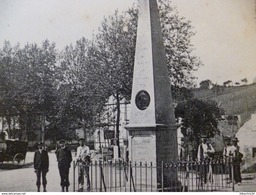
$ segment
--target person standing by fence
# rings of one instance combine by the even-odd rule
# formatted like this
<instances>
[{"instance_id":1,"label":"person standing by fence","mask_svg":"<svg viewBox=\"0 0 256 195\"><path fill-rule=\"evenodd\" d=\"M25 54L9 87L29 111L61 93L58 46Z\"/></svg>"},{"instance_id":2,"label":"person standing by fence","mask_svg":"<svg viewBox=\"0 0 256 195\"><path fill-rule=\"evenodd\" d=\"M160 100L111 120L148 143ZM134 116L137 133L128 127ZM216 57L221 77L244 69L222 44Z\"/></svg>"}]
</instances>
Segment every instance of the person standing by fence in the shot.
<instances>
[{"instance_id":1,"label":"person standing by fence","mask_svg":"<svg viewBox=\"0 0 256 195\"><path fill-rule=\"evenodd\" d=\"M239 142L237 137L234 137L232 140L233 146L235 147L234 152L233 162L234 172L234 180L236 184L237 182L239 186L240 185L242 181L240 167L240 163L242 162L242 158L243 156L241 152L240 154L240 148L237 143Z\"/></svg>"},{"instance_id":2,"label":"person standing by fence","mask_svg":"<svg viewBox=\"0 0 256 195\"><path fill-rule=\"evenodd\" d=\"M61 179L61 183L60 184L62 188L62 192L64 192L66 187L66 192L68 192L69 184L70 186L69 178L69 174L70 164L72 161L72 157L71 152L65 145L65 140L60 140L59 142L60 148L58 148L56 152L56 156L57 158L59 171Z\"/></svg>"},{"instance_id":3,"label":"person standing by fence","mask_svg":"<svg viewBox=\"0 0 256 195\"><path fill-rule=\"evenodd\" d=\"M89 165L91 161L90 152L90 151L89 147L85 145L85 139L83 138L81 138L77 141L79 142L79 146L77 149L77 153L76 164L78 165L79 173L78 180L79 186L79 190L77 191L83 192L84 181L84 177L88 178L87 179L87 191L90 191L90 182L89 169Z\"/></svg>"},{"instance_id":4,"label":"person standing by fence","mask_svg":"<svg viewBox=\"0 0 256 195\"><path fill-rule=\"evenodd\" d=\"M232 149L231 142L231 138L227 137L224 139L225 145L223 149L223 159L224 163L227 163L229 159L230 155L230 151L232 150L231 147Z\"/></svg>"},{"instance_id":5,"label":"person standing by fence","mask_svg":"<svg viewBox=\"0 0 256 195\"><path fill-rule=\"evenodd\" d=\"M203 138L201 144L199 144L198 149L198 155L197 153L198 161L201 163L200 168L200 177L202 182L207 183L208 179L210 181L212 181L212 168L209 164L211 159L211 153L212 155L215 151L210 142L207 138Z\"/></svg>"},{"instance_id":6,"label":"person standing by fence","mask_svg":"<svg viewBox=\"0 0 256 195\"><path fill-rule=\"evenodd\" d=\"M223 149L223 161L225 168L224 166L225 170L226 171L224 172L229 174L229 179L228 183L230 183L232 180L231 162L231 159L234 154L235 149L231 144L231 139L230 137L226 137L224 141L225 141L225 147Z\"/></svg>"},{"instance_id":7,"label":"person standing by fence","mask_svg":"<svg viewBox=\"0 0 256 195\"><path fill-rule=\"evenodd\" d=\"M41 176L42 174L42 179L43 189L44 187L43 191L46 192L46 186L47 184L46 175L49 169L49 157L47 151L43 149L43 144L44 143L40 142L38 144L38 150L35 151L34 156L34 167L37 178L36 184L37 186L37 192L40 192L41 180Z\"/></svg>"}]
</instances>

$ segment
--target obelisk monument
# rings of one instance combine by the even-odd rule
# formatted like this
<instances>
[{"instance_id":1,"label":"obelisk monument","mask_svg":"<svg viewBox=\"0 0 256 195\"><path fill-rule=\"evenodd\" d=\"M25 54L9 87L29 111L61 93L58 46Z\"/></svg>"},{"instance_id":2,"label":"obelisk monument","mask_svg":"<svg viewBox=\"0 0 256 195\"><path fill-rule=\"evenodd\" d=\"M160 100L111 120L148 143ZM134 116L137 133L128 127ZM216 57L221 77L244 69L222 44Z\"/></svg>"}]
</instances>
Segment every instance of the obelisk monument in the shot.
<instances>
[{"instance_id":1,"label":"obelisk monument","mask_svg":"<svg viewBox=\"0 0 256 195\"><path fill-rule=\"evenodd\" d=\"M171 91L171 87L168 74L165 52L161 30L159 14L158 8L156 0L139 0L139 10L136 45L132 93L131 103L130 122L126 128L129 130L129 160L132 162L151 162L155 164L163 162L170 162L173 160L177 160L177 129L175 125L175 119ZM165 172L163 176L166 182L171 182L177 180L177 173ZM155 188L161 177L161 173L157 170L154 175L155 179Z\"/></svg>"}]
</instances>

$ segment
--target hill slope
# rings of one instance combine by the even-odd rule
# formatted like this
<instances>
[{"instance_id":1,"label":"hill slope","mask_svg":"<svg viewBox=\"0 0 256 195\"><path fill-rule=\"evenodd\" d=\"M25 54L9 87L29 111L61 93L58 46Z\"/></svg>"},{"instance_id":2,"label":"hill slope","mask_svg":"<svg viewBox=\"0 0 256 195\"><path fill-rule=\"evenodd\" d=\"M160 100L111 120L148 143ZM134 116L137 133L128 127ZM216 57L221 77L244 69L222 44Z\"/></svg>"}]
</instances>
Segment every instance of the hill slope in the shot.
<instances>
[{"instance_id":1,"label":"hill slope","mask_svg":"<svg viewBox=\"0 0 256 195\"><path fill-rule=\"evenodd\" d=\"M226 115L240 115L241 119L241 125L243 125L250 117L250 115L256 111L256 84L252 84L250 85L246 85L233 87L229 87L223 88L224 90L219 92L217 95L212 89L195 89L194 92L194 97L198 99L204 100L208 100L208 99L216 101L220 106L220 107L224 109Z\"/></svg>"}]
</instances>

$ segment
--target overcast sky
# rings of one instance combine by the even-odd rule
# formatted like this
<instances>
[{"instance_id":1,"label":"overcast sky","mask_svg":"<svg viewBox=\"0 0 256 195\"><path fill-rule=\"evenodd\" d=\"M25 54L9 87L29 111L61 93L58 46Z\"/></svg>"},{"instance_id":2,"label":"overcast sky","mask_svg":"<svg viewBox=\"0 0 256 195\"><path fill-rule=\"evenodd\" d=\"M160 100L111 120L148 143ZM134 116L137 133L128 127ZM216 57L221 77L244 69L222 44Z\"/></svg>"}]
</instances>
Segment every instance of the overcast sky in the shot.
<instances>
[{"instance_id":1,"label":"overcast sky","mask_svg":"<svg viewBox=\"0 0 256 195\"><path fill-rule=\"evenodd\" d=\"M173 4L177 7L180 15L191 21L196 33L192 40L196 49L195 54L199 56L205 65L198 70L195 75L199 78L198 82L205 79L210 79L214 82L220 84L227 80L231 80L237 82L246 77L251 82L256 76L256 7L255 0L172 0ZM13 46L18 42L22 45L28 42L30 43L35 42L40 44L45 39L55 42L59 50L63 49L65 45L73 43L82 37L91 38L92 33L96 32L104 15L113 14L115 9L125 10L125 9L138 1L134 0L0 0L0 47L2 47L4 40L9 40Z\"/></svg>"}]
</instances>

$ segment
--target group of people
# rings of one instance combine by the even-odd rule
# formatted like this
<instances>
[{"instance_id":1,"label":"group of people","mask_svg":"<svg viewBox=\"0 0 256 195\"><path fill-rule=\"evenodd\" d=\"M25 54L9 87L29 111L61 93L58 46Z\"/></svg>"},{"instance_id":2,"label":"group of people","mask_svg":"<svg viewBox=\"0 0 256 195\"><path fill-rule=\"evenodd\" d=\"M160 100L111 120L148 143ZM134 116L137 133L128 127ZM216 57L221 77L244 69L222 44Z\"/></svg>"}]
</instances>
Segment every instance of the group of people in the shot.
<instances>
[{"instance_id":1,"label":"group of people","mask_svg":"<svg viewBox=\"0 0 256 195\"><path fill-rule=\"evenodd\" d=\"M64 192L64 191L68 192L70 183L69 180L69 171L72 160L72 156L71 152L67 146L66 148L66 144L65 140L60 140L57 148L55 152L58 164L59 173L61 181L60 183L61 187L61 191ZM79 191L83 191L84 181L84 177L88 178L87 179L87 189L89 192L90 188L89 165L91 160L89 147L85 145L85 139L81 138L77 141L79 142L79 146L78 146L75 160L77 165L79 169L79 175L78 179L79 187ZM37 191L40 192L41 183L42 184L44 193L46 190L47 181L46 176L49 170L49 158L48 153L44 147L43 148L43 143L39 142L38 145L38 150L35 151L34 156L34 168L36 175L37 179L36 181ZM41 181L42 178L42 183Z\"/></svg>"},{"instance_id":2,"label":"group of people","mask_svg":"<svg viewBox=\"0 0 256 195\"><path fill-rule=\"evenodd\" d=\"M225 138L225 146L223 150L223 159L225 164L227 164L232 161L233 167L233 174L234 182L238 184L238 185L241 184L242 179L241 178L240 164L242 161L242 157L243 157L242 153L239 152L240 148L238 145L238 140L235 136L233 139L229 138ZM205 138L203 138L201 143L199 145L197 155L197 159L199 162L203 162L202 166L200 166L200 177L203 182L206 183L207 181L212 182L213 179L212 174L212 167L209 163L210 161L213 157L215 151L212 145L211 144L209 139ZM229 169L230 181L232 178L232 171L230 166L229 165Z\"/></svg>"}]
</instances>

